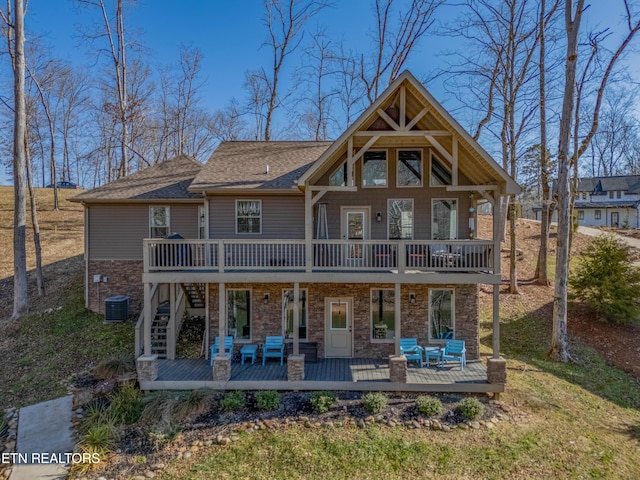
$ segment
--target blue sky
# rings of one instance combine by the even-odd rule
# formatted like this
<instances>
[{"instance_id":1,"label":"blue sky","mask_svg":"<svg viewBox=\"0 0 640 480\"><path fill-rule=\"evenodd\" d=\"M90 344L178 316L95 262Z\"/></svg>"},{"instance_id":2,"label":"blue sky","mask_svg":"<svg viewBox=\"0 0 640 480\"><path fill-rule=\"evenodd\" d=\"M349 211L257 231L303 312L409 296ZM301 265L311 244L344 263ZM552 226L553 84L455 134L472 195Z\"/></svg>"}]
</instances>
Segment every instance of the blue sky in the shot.
<instances>
[{"instance_id":1,"label":"blue sky","mask_svg":"<svg viewBox=\"0 0 640 480\"><path fill-rule=\"evenodd\" d=\"M204 55L203 76L206 81L200 97L211 110L223 107L233 96L242 101L244 96L243 85L245 71L269 65L269 49L261 47L267 33L262 21L264 8L262 0L143 0L130 8L127 23L129 39L138 41L148 49L145 58L151 65L177 62L180 44L197 46ZM90 66L96 64L91 49L80 37L78 25L90 26L89 17L96 19L96 11L89 15L70 0L29 0L26 20L27 36L40 36L50 47L55 57L69 60L78 65ZM324 10L310 22L308 29L314 32L319 25L325 29L327 37L337 44L342 41L347 48L360 52L368 52L371 39L370 33L374 22L373 0L336 0L333 7ZM443 50L455 47L455 41L451 38L428 37L421 45L419 50L415 51L407 66L419 79L444 64ZM598 21L610 26L614 9L610 8L610 0L595 0L585 19L585 29ZM426 86L445 107L453 107L440 81L434 81ZM445 24L454 18L458 10L450 6L441 10L437 19ZM291 73L300 63L300 59L292 57L285 73ZM11 180L0 172L0 183L5 184ZM459 119L464 127L464 119Z\"/></svg>"}]
</instances>

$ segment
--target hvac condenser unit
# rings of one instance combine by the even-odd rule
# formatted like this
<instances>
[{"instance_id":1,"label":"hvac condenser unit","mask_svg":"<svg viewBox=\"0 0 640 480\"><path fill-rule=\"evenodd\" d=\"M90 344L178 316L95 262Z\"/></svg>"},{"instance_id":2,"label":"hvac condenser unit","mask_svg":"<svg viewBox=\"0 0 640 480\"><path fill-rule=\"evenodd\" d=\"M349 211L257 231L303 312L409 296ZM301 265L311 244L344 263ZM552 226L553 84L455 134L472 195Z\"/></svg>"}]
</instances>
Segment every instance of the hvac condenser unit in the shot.
<instances>
[{"instance_id":1,"label":"hvac condenser unit","mask_svg":"<svg viewBox=\"0 0 640 480\"><path fill-rule=\"evenodd\" d=\"M128 320L129 297L124 295L110 297L105 299L105 322L120 322Z\"/></svg>"}]
</instances>

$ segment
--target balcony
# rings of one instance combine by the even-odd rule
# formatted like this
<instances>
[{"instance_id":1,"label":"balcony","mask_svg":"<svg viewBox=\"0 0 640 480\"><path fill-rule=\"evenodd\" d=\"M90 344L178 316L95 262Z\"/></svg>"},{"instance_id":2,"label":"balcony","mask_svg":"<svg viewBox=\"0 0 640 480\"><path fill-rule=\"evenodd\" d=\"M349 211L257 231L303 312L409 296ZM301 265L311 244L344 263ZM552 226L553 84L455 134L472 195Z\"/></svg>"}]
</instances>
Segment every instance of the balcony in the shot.
<instances>
[{"instance_id":1,"label":"balcony","mask_svg":"<svg viewBox=\"0 0 640 480\"><path fill-rule=\"evenodd\" d=\"M494 273L494 243L490 240L452 240L448 241L386 240L347 241L343 240L312 240L309 248L304 240L236 240L144 239L144 273L161 272L266 272L383 272L392 273L433 272Z\"/></svg>"}]
</instances>

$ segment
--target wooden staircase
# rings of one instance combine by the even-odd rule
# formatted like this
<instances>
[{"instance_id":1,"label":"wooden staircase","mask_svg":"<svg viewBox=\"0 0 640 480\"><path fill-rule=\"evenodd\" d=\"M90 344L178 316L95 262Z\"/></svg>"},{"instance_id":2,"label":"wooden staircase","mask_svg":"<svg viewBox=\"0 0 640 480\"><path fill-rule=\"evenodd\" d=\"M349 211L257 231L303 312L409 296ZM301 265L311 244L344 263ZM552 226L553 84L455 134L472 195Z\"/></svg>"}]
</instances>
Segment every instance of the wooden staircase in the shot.
<instances>
[{"instance_id":1,"label":"wooden staircase","mask_svg":"<svg viewBox=\"0 0 640 480\"><path fill-rule=\"evenodd\" d=\"M180 285L185 295L190 308L205 308L205 285L201 283L181 283Z\"/></svg>"},{"instance_id":2,"label":"wooden staircase","mask_svg":"<svg viewBox=\"0 0 640 480\"><path fill-rule=\"evenodd\" d=\"M151 325L151 353L158 355L158 359L167 359L167 344L168 326L170 318L170 305L168 301L159 305Z\"/></svg>"}]
</instances>

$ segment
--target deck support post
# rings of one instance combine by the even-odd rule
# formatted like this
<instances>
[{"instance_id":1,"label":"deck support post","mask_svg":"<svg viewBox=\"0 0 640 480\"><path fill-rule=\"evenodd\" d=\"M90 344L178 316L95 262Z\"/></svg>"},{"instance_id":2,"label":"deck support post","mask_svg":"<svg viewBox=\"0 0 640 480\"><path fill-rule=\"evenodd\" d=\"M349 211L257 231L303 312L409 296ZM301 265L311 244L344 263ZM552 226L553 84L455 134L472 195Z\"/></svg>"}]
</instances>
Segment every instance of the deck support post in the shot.
<instances>
[{"instance_id":1,"label":"deck support post","mask_svg":"<svg viewBox=\"0 0 640 480\"><path fill-rule=\"evenodd\" d=\"M304 367L305 361L304 363L305 355L303 354L294 354L288 356L287 361L287 377L288 381L300 381L304 380L305 376Z\"/></svg>"},{"instance_id":2,"label":"deck support post","mask_svg":"<svg viewBox=\"0 0 640 480\"><path fill-rule=\"evenodd\" d=\"M389 358L390 378L390 382L395 383L407 383L407 359L402 355L390 355Z\"/></svg>"},{"instance_id":3,"label":"deck support post","mask_svg":"<svg viewBox=\"0 0 640 480\"><path fill-rule=\"evenodd\" d=\"M230 380L231 376L231 361L232 355L225 355L225 338L227 330L226 300L225 289L225 283L221 282L218 286L219 290L218 294L219 300L218 317L219 333L218 331L219 341L219 347L218 354L213 357L213 380L225 382Z\"/></svg>"},{"instance_id":4,"label":"deck support post","mask_svg":"<svg viewBox=\"0 0 640 480\"><path fill-rule=\"evenodd\" d=\"M401 323L401 287L400 283L396 283L395 286L394 296L395 300L394 304L395 332L395 356L399 356L400 354ZM406 369L406 363L405 366Z\"/></svg>"},{"instance_id":5,"label":"deck support post","mask_svg":"<svg viewBox=\"0 0 640 480\"><path fill-rule=\"evenodd\" d=\"M158 355L154 354L152 355L143 355L138 358L136 362L136 368L137 372L138 380L141 384L144 382L152 382L157 378L158 374Z\"/></svg>"},{"instance_id":6,"label":"deck support post","mask_svg":"<svg viewBox=\"0 0 640 480\"><path fill-rule=\"evenodd\" d=\"M152 324L151 291L151 284L145 281L144 286L144 315L143 326L144 356L151 356L151 328Z\"/></svg>"},{"instance_id":7,"label":"deck support post","mask_svg":"<svg viewBox=\"0 0 640 480\"><path fill-rule=\"evenodd\" d=\"M299 297L300 293L299 282L294 282L293 297L294 295L293 304L293 355L298 357L299 353L299 322L300 324L299 315Z\"/></svg>"},{"instance_id":8,"label":"deck support post","mask_svg":"<svg viewBox=\"0 0 640 480\"><path fill-rule=\"evenodd\" d=\"M500 329L499 306L499 284L493 284L493 312L492 338L493 358L496 359L500 358Z\"/></svg>"}]
</instances>

